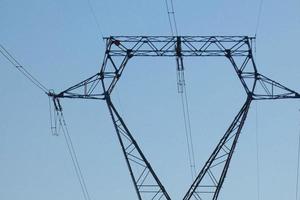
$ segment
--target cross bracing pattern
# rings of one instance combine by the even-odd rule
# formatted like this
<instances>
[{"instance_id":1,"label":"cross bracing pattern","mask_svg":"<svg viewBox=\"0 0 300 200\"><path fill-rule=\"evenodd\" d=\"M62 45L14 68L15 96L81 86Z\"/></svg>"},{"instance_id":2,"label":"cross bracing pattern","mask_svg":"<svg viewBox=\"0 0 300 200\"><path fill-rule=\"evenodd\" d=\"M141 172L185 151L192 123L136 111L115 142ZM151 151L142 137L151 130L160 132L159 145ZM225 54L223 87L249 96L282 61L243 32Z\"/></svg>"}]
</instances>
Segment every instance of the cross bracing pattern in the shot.
<instances>
[{"instance_id":1,"label":"cross bracing pattern","mask_svg":"<svg viewBox=\"0 0 300 200\"><path fill-rule=\"evenodd\" d=\"M177 69L180 78L180 72L184 72L183 57L224 57L231 63L246 93L246 98L245 102L235 117L225 133L201 169L183 197L184 200L217 200L226 176L230 163L232 157L251 104L252 100L268 100L300 98L299 93L259 73L255 64L252 51L252 43L255 38L246 36L112 36L106 38L106 49L102 66L98 73L59 93L49 92L48 95L52 97L57 113L62 111L59 101L62 98L75 98L101 100L105 101L107 106L123 153L130 173L137 196L139 200L168 200L172 198L169 195L142 151L140 147L114 105L110 97L113 90L130 60L136 57L175 57L177 61Z\"/></svg>"}]
</instances>

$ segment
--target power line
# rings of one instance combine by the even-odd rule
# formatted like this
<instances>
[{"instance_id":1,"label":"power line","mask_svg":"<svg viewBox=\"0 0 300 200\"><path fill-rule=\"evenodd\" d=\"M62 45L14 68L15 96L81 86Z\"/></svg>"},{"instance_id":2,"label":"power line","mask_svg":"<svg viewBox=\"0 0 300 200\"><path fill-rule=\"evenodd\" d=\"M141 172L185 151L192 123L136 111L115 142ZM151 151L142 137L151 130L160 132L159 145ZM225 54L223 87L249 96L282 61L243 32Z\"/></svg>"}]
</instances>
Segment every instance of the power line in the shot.
<instances>
[{"instance_id":1,"label":"power line","mask_svg":"<svg viewBox=\"0 0 300 200\"><path fill-rule=\"evenodd\" d=\"M176 19L175 14L173 0L165 0L167 12L169 23L171 31L172 36L176 35L177 37L178 35L178 31Z\"/></svg>"},{"instance_id":2,"label":"power line","mask_svg":"<svg viewBox=\"0 0 300 200\"><path fill-rule=\"evenodd\" d=\"M49 90L39 81L28 71L13 57L11 53L9 53L7 49L1 44L0 45L0 53L20 72L31 82L37 87L45 93L48 93Z\"/></svg>"},{"instance_id":3,"label":"power line","mask_svg":"<svg viewBox=\"0 0 300 200\"><path fill-rule=\"evenodd\" d=\"M91 2L91 0L87 0L89 8L91 12L97 28L102 37L102 41L104 42L104 36L101 30L100 22L99 21L95 13L93 6Z\"/></svg>"},{"instance_id":4,"label":"power line","mask_svg":"<svg viewBox=\"0 0 300 200\"><path fill-rule=\"evenodd\" d=\"M64 116L62 112L63 111L57 111L57 113L59 120L59 124L64 136L67 148L71 158L76 174L78 180L80 184L83 195L85 200L91 200L84 178L82 172L74 147L71 137L68 130Z\"/></svg>"},{"instance_id":5,"label":"power line","mask_svg":"<svg viewBox=\"0 0 300 200\"><path fill-rule=\"evenodd\" d=\"M260 167L259 152L260 154L259 147L259 139L258 122L258 102L256 102L256 119L255 124L256 140L256 164L257 180L257 199L260 200L260 195L261 197L260 190Z\"/></svg>"},{"instance_id":6,"label":"power line","mask_svg":"<svg viewBox=\"0 0 300 200\"><path fill-rule=\"evenodd\" d=\"M76 173L78 179L80 183L85 200L90 200L90 196L88 191L86 185L78 160L72 141L63 115L62 111L57 111L57 112L53 117L57 119L58 119L59 126L59 130L62 130L68 148ZM4 46L0 44L0 53L15 67L31 82L37 87L41 90L47 94L48 94L49 90L20 64L8 51ZM56 129L56 127L57 123L55 119L55 125L53 126L51 107L50 96L49 98L50 120L51 127L52 133L57 133L57 130L53 130L54 128Z\"/></svg>"},{"instance_id":7,"label":"power line","mask_svg":"<svg viewBox=\"0 0 300 200\"><path fill-rule=\"evenodd\" d=\"M169 0L171 1L171 7L173 15L173 19L175 28L175 32L178 37L178 33L177 22L176 21L174 7L173 0Z\"/></svg>"},{"instance_id":8,"label":"power line","mask_svg":"<svg viewBox=\"0 0 300 200\"><path fill-rule=\"evenodd\" d=\"M191 172L192 178L193 179L196 177L195 160L193 141L190 117L188 100L186 87L184 73L183 61L180 55L176 57L177 69L177 77L178 93L180 93L181 97L181 101L183 113L183 118L184 122L185 132L187 142L188 154L189 164ZM171 32L172 36L178 36L178 30L173 0L165 0L168 18ZM180 51L181 47L177 46L176 48Z\"/></svg>"},{"instance_id":9,"label":"power line","mask_svg":"<svg viewBox=\"0 0 300 200\"><path fill-rule=\"evenodd\" d=\"M256 24L255 33L255 38L257 36L258 30L260 23L262 10L263 2L265 0L260 0L258 13Z\"/></svg>"},{"instance_id":10,"label":"power line","mask_svg":"<svg viewBox=\"0 0 300 200\"><path fill-rule=\"evenodd\" d=\"M186 91L186 87L183 87L183 91L184 90L181 94L181 99L183 111L183 115L185 128L187 144L188 148L188 154L190 167L192 178L196 177L195 161L194 148L193 142L191 125L189 108L188 101L187 93Z\"/></svg>"}]
</instances>

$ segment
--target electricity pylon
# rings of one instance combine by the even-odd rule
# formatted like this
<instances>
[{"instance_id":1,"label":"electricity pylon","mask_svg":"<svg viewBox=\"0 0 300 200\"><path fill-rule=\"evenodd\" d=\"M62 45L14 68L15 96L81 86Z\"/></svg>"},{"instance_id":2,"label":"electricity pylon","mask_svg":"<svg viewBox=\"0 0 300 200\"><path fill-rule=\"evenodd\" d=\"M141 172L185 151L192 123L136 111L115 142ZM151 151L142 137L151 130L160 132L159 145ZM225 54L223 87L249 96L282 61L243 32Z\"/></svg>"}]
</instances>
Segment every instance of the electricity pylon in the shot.
<instances>
[{"instance_id":1,"label":"electricity pylon","mask_svg":"<svg viewBox=\"0 0 300 200\"><path fill-rule=\"evenodd\" d=\"M59 101L62 98L74 98L104 100L107 106L132 179L139 200L171 200L169 195L147 159L111 100L111 94L122 74L129 60L135 57L176 57L177 63L177 69L180 79L180 74L183 70L183 57L224 57L228 59L232 65L246 93L246 98L245 102L225 133L200 171L183 198L183 200L217 200L229 167L238 140L249 110L252 100L267 100L300 98L300 94L265 76L259 73L255 64L252 52L252 41L256 38L245 36L112 36L106 38L106 49L103 63L100 72L65 90L59 93L51 92L47 94L52 97L57 111L61 113L61 107Z\"/></svg>"}]
</instances>

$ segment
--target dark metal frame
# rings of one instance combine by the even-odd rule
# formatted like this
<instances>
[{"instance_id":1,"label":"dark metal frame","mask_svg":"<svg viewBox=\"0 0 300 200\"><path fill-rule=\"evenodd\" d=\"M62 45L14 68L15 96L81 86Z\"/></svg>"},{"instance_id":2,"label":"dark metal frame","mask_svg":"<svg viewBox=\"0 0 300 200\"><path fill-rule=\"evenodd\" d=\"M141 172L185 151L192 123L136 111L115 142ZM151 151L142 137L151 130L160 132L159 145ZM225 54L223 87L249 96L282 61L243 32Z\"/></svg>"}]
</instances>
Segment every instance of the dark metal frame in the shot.
<instances>
[{"instance_id":1,"label":"dark metal frame","mask_svg":"<svg viewBox=\"0 0 300 200\"><path fill-rule=\"evenodd\" d=\"M300 94L261 74L257 70L252 51L252 43L255 38L246 36L111 36L106 39L106 49L103 63L100 72L81 82L59 93L50 92L48 95L52 97L57 108L61 112L61 107L59 103L59 98L73 98L105 100L115 128L137 195L139 200L169 200L171 199L166 190L162 184L120 115L111 101L111 94L122 74L129 60L134 57L176 57L177 63L177 68L179 79L183 70L183 57L226 57L231 63L247 95L246 101L219 142L207 161L200 171L185 195L183 199L186 200L192 199L199 200L217 200L228 170L230 162L250 107L252 100L264 100L281 99L300 98ZM99 89L96 90L97 86L102 87L102 92L99 93Z\"/></svg>"}]
</instances>

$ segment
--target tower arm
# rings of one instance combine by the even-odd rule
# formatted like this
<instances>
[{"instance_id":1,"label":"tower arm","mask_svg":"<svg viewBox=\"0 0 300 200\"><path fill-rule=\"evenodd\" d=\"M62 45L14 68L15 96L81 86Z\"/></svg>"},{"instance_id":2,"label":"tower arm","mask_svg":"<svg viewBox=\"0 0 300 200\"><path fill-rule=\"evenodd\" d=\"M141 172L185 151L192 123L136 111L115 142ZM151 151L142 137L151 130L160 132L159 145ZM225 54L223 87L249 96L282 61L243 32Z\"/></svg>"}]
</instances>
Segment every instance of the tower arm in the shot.
<instances>
[{"instance_id":1,"label":"tower arm","mask_svg":"<svg viewBox=\"0 0 300 200\"><path fill-rule=\"evenodd\" d=\"M253 75L256 81L255 86L253 93L253 100L263 100L282 99L289 99L300 98L300 94L297 92L273 80L261 74L258 73Z\"/></svg>"},{"instance_id":2,"label":"tower arm","mask_svg":"<svg viewBox=\"0 0 300 200\"><path fill-rule=\"evenodd\" d=\"M85 99L89 99L104 100L104 93L99 93L95 92L95 90L97 87L101 79L100 73L98 73L94 75L70 87L69 88L58 93L50 92L48 92L48 96L50 96L54 98L72 98Z\"/></svg>"}]
</instances>

